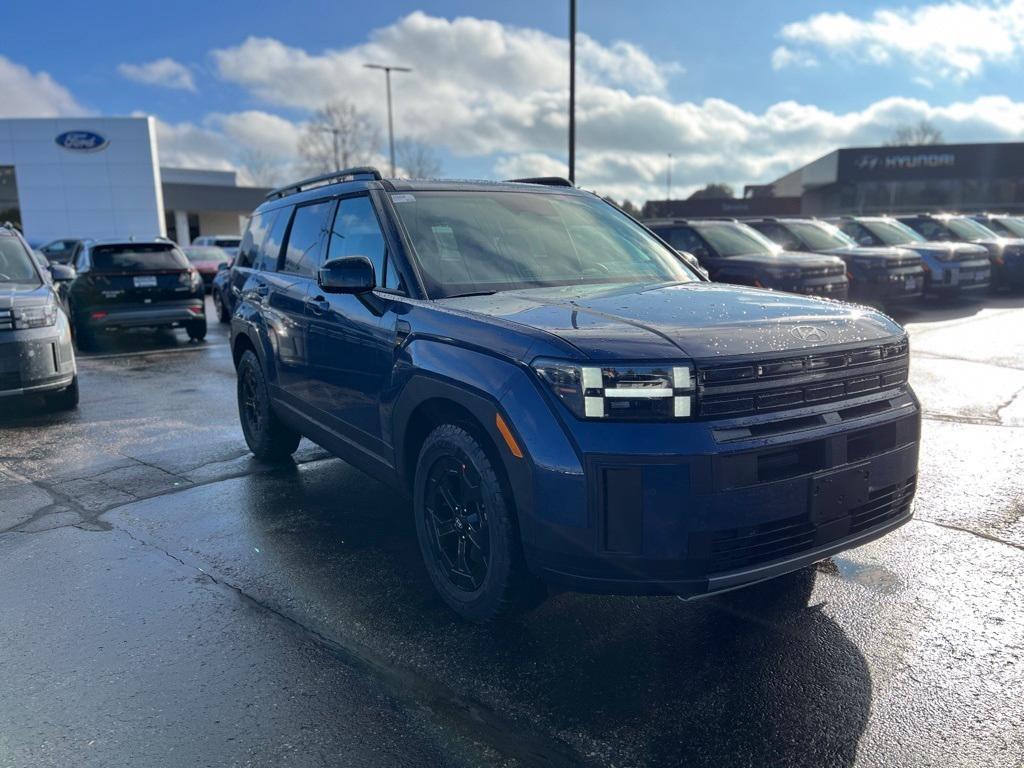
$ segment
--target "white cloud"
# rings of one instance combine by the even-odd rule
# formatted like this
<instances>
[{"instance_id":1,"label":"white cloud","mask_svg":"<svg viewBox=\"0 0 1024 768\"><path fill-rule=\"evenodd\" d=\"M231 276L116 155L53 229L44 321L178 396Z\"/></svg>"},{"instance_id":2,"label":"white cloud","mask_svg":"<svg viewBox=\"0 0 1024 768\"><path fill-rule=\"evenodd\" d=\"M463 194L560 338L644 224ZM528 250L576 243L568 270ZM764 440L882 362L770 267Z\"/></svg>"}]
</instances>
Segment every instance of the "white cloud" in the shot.
<instances>
[{"instance_id":1,"label":"white cloud","mask_svg":"<svg viewBox=\"0 0 1024 768\"><path fill-rule=\"evenodd\" d=\"M843 12L824 12L782 27L780 35L791 46L798 46L799 55L810 55L808 50L817 50L840 57L880 65L903 61L922 72L960 82L978 76L988 64L1017 62L1024 47L1024 0L1000 0L968 2L955 0L919 6L915 9L899 8L876 10L866 18L857 18ZM779 50L793 51L785 46L773 53L773 67L778 54L785 61L787 54L779 54Z\"/></svg>"},{"instance_id":2,"label":"white cloud","mask_svg":"<svg viewBox=\"0 0 1024 768\"><path fill-rule=\"evenodd\" d=\"M771 62L773 69L780 70L789 67L797 67L810 68L817 67L819 63L816 57L812 54L806 51L794 50L785 46L779 46L772 52Z\"/></svg>"},{"instance_id":3,"label":"white cloud","mask_svg":"<svg viewBox=\"0 0 1024 768\"><path fill-rule=\"evenodd\" d=\"M192 73L186 66L170 58L165 57L141 64L122 63L118 67L118 72L127 79L145 84L180 90L195 92L197 90Z\"/></svg>"},{"instance_id":4,"label":"white cloud","mask_svg":"<svg viewBox=\"0 0 1024 768\"><path fill-rule=\"evenodd\" d=\"M83 115L89 112L75 100L68 90L59 84L46 72L33 73L28 68L15 63L0 54L0 117L49 117L67 115Z\"/></svg>"}]
</instances>

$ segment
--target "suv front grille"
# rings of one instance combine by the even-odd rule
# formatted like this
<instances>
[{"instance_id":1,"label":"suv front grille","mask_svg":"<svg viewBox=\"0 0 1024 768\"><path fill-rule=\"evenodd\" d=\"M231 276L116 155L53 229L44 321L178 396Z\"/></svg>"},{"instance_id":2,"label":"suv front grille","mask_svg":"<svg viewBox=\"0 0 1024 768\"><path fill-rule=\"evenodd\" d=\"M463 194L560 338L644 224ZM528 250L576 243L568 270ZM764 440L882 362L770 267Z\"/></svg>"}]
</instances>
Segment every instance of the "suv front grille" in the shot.
<instances>
[{"instance_id":1,"label":"suv front grille","mask_svg":"<svg viewBox=\"0 0 1024 768\"><path fill-rule=\"evenodd\" d=\"M13 329L13 311L9 309L0 309L0 330L9 330Z\"/></svg>"},{"instance_id":2,"label":"suv front grille","mask_svg":"<svg viewBox=\"0 0 1024 768\"><path fill-rule=\"evenodd\" d=\"M920 265L921 261L919 255L914 257L896 258L890 258L886 260L887 268L893 269L898 268L906 268Z\"/></svg>"},{"instance_id":3,"label":"suv front grille","mask_svg":"<svg viewBox=\"0 0 1024 768\"><path fill-rule=\"evenodd\" d=\"M817 267L805 267L801 268L801 276L805 278L814 277L836 276L844 274L845 267L842 265L833 265L835 266Z\"/></svg>"},{"instance_id":4,"label":"suv front grille","mask_svg":"<svg viewBox=\"0 0 1024 768\"><path fill-rule=\"evenodd\" d=\"M709 574L723 573L762 564L786 557L797 555L803 551L827 545L833 541L872 529L903 516L909 512L916 486L916 476L904 482L881 488L871 492L866 503L849 511L845 516L832 520L822 526L814 525L807 515L797 515L757 526L691 534L690 549L696 555L706 554Z\"/></svg>"},{"instance_id":5,"label":"suv front grille","mask_svg":"<svg viewBox=\"0 0 1024 768\"><path fill-rule=\"evenodd\" d=\"M851 351L825 352L793 357L737 364L698 365L699 397L699 416L705 418L745 415L796 408L802 406L838 401L878 391L901 388L907 383L909 358L907 341L859 348Z\"/></svg>"}]
</instances>

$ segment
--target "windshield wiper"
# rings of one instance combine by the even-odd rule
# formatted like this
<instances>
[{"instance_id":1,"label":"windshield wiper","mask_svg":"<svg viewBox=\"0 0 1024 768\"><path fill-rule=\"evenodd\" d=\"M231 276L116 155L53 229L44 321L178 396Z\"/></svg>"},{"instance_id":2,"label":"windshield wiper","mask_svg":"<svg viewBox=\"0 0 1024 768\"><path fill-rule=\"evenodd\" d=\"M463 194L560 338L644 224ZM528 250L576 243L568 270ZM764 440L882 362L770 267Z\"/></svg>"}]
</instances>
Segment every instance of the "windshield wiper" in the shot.
<instances>
[{"instance_id":1,"label":"windshield wiper","mask_svg":"<svg viewBox=\"0 0 1024 768\"><path fill-rule=\"evenodd\" d=\"M487 296L496 294L499 291L493 290L484 290L480 291L477 291L445 295L444 298L454 298L480 296Z\"/></svg>"}]
</instances>

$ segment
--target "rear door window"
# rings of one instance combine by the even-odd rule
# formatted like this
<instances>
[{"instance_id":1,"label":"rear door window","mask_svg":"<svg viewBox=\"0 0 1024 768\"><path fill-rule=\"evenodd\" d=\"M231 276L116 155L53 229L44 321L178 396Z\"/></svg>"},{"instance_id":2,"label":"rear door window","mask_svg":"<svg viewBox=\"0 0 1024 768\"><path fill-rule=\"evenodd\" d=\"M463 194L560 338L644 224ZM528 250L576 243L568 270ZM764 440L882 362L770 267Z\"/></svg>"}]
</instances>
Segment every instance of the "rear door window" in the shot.
<instances>
[{"instance_id":1,"label":"rear door window","mask_svg":"<svg viewBox=\"0 0 1024 768\"><path fill-rule=\"evenodd\" d=\"M254 265L255 269L265 271L277 271L278 263L290 219L293 206L288 206L272 213L275 217L266 237L260 246Z\"/></svg>"},{"instance_id":2,"label":"rear door window","mask_svg":"<svg viewBox=\"0 0 1024 768\"><path fill-rule=\"evenodd\" d=\"M257 213L252 216L242 239L236 264L240 267L252 267L256 260L260 248L277 211L271 211L264 213Z\"/></svg>"},{"instance_id":3,"label":"rear door window","mask_svg":"<svg viewBox=\"0 0 1024 768\"><path fill-rule=\"evenodd\" d=\"M189 263L183 253L177 248L169 244L156 243L154 244L126 244L94 246L92 250L92 266L98 272L180 271L189 268Z\"/></svg>"},{"instance_id":4,"label":"rear door window","mask_svg":"<svg viewBox=\"0 0 1024 768\"><path fill-rule=\"evenodd\" d=\"M305 205L297 208L293 216L286 246L282 271L312 277L318 268L321 258L324 236L328 230L328 217L333 205L333 201L324 201L310 205Z\"/></svg>"}]
</instances>

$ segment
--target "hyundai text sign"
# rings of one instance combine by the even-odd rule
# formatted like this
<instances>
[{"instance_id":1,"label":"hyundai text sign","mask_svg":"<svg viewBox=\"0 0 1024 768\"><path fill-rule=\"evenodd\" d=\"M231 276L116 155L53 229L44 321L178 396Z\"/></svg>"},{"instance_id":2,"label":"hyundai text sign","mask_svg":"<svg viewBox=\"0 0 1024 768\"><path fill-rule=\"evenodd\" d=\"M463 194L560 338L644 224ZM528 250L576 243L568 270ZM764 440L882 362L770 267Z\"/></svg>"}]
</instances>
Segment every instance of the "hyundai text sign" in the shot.
<instances>
[{"instance_id":1,"label":"hyundai text sign","mask_svg":"<svg viewBox=\"0 0 1024 768\"><path fill-rule=\"evenodd\" d=\"M973 144L843 149L839 151L838 181L894 181L975 178L1012 178L1024 175L1024 143Z\"/></svg>"},{"instance_id":2,"label":"hyundai text sign","mask_svg":"<svg viewBox=\"0 0 1024 768\"><path fill-rule=\"evenodd\" d=\"M65 149L70 151L87 152L95 152L105 149L109 143L107 139L99 134L89 131L68 131L57 136L55 140L58 145Z\"/></svg>"}]
</instances>

